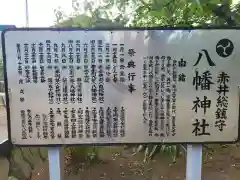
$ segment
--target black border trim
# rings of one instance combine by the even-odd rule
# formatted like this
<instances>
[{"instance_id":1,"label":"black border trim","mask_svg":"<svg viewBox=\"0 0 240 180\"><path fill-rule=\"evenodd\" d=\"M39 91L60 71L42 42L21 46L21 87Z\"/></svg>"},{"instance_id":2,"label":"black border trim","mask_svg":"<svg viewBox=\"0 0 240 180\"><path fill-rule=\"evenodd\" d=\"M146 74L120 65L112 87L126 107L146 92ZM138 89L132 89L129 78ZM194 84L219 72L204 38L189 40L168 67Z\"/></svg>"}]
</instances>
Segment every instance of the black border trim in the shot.
<instances>
[{"instance_id":1,"label":"black border trim","mask_svg":"<svg viewBox=\"0 0 240 180\"><path fill-rule=\"evenodd\" d=\"M84 146L114 146L118 145L151 144L233 144L239 142L240 138L240 107L239 105L238 126L238 136L235 141L215 141L207 142L209 141L201 142L157 142L123 143L98 143L76 144L34 144L36 145L28 144L13 144L11 137L11 132L10 111L9 100L8 87L7 68L6 63L5 40L5 33L9 31L87 31L133 31L156 30L186 30L190 31L195 30L240 30L240 26L231 26L233 27L225 26L208 26L186 27L182 26L176 27L166 26L164 27L147 27L141 28L143 27L128 28L122 27L124 28L111 28L107 27L99 28L47 28L43 27L21 28L11 28L3 30L1 35L2 39L2 51L4 67L4 74L6 101L7 118L8 124L8 136L10 144L15 146L22 147L61 147ZM239 95L238 103L240 104L240 97Z\"/></svg>"},{"instance_id":2,"label":"black border trim","mask_svg":"<svg viewBox=\"0 0 240 180\"><path fill-rule=\"evenodd\" d=\"M13 145L12 141L11 140L11 130L10 113L9 98L8 89L8 85L7 70L6 61L5 44L5 36L4 36L6 31L8 30L12 30L16 28L11 28L13 29L7 29L3 30L1 34L2 46L2 55L3 59L4 75L4 80L5 92L6 104L7 120L7 126L8 140L11 145Z\"/></svg>"}]
</instances>

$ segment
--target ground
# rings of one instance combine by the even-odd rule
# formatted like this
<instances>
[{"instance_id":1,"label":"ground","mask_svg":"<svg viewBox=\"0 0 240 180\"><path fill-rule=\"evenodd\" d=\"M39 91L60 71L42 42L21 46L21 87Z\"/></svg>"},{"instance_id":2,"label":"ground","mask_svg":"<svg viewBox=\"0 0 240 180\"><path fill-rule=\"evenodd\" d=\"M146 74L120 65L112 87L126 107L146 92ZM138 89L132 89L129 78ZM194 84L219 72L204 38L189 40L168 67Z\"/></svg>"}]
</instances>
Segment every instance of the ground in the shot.
<instances>
[{"instance_id":1,"label":"ground","mask_svg":"<svg viewBox=\"0 0 240 180\"><path fill-rule=\"evenodd\" d=\"M122 179L129 180L185 180L186 163L185 159L186 159L185 155L183 154L177 159L176 163L172 163L169 157L157 155L152 161L143 164L143 159L142 155L132 156L132 152L118 147L111 147L108 151L104 151L100 153L101 162L85 167L78 166L72 167L65 167L65 180L96 180L100 179L111 180L118 180ZM214 150L213 155L209 154L212 150L208 150L208 155L204 154L203 163L203 180L239 180L240 174L240 148L236 145L221 146L219 145L213 145L208 146ZM49 180L48 173L48 161L43 166L38 169L34 174L32 180ZM71 173L68 171L71 170Z\"/></svg>"}]
</instances>

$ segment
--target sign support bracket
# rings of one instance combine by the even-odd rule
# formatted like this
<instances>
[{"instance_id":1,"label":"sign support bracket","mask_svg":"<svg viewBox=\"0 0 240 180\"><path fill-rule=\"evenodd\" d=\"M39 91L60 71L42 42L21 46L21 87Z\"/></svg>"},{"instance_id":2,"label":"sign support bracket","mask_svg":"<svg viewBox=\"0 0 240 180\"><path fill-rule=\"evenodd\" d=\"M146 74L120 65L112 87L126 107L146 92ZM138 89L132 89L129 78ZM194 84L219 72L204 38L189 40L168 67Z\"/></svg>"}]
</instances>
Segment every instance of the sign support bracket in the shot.
<instances>
[{"instance_id":1,"label":"sign support bracket","mask_svg":"<svg viewBox=\"0 0 240 180\"><path fill-rule=\"evenodd\" d=\"M186 180L201 180L202 172L202 145L194 145L188 144L187 147L187 157L186 174Z\"/></svg>"}]
</instances>

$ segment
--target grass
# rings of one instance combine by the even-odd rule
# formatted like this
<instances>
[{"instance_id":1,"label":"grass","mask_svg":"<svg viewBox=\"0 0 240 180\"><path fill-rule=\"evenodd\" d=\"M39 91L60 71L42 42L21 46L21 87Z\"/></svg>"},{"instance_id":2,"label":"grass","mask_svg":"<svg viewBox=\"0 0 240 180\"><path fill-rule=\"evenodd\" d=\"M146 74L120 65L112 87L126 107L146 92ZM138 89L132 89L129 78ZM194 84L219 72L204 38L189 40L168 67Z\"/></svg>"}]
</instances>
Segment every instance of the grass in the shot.
<instances>
[{"instance_id":1,"label":"grass","mask_svg":"<svg viewBox=\"0 0 240 180\"><path fill-rule=\"evenodd\" d=\"M135 152L132 154L135 155L139 153L144 153L144 157L143 161L146 162L152 159L158 154L164 155L170 158L171 158L172 162L176 162L177 157L179 156L182 149L184 149L183 146L179 145L174 145L156 144L152 144L148 145L138 145Z\"/></svg>"}]
</instances>

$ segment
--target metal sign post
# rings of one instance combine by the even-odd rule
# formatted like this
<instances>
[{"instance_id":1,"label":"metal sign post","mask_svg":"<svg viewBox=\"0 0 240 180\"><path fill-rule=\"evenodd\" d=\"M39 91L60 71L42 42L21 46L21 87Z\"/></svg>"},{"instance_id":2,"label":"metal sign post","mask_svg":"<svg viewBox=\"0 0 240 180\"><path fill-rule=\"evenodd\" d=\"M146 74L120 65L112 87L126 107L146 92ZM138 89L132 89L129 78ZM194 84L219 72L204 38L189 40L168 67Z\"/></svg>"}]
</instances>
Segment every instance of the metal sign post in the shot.
<instances>
[{"instance_id":1,"label":"metal sign post","mask_svg":"<svg viewBox=\"0 0 240 180\"><path fill-rule=\"evenodd\" d=\"M240 38L238 29L204 29L200 28L190 29L173 28L169 29L142 29L96 30L40 28L16 28L18 29L5 31L3 35L3 53L4 53L6 89L11 89L11 105L9 105L7 92L7 102L10 138L12 143L20 146L25 145L43 146L76 145L108 145L132 143L188 143L187 168L187 180L201 178L202 147L190 144L219 143L236 142L238 138L239 124L239 104L238 100L240 79L239 74ZM59 148L49 150L49 157L53 162L60 157ZM55 174L55 170L51 168L51 173Z\"/></svg>"},{"instance_id":2,"label":"metal sign post","mask_svg":"<svg viewBox=\"0 0 240 180\"><path fill-rule=\"evenodd\" d=\"M49 170L50 180L63 180L64 178L64 164L63 149L60 147L49 147L48 150L49 166Z\"/></svg>"},{"instance_id":3,"label":"metal sign post","mask_svg":"<svg viewBox=\"0 0 240 180\"><path fill-rule=\"evenodd\" d=\"M202 145L187 145L187 157L186 174L186 180L201 180L202 174Z\"/></svg>"}]
</instances>

